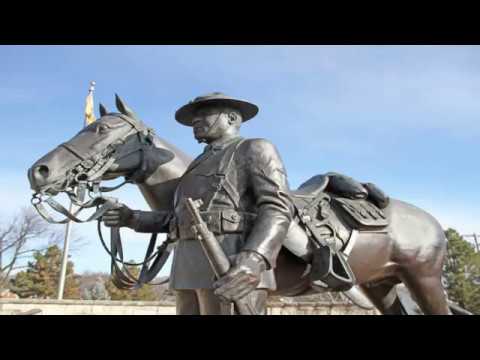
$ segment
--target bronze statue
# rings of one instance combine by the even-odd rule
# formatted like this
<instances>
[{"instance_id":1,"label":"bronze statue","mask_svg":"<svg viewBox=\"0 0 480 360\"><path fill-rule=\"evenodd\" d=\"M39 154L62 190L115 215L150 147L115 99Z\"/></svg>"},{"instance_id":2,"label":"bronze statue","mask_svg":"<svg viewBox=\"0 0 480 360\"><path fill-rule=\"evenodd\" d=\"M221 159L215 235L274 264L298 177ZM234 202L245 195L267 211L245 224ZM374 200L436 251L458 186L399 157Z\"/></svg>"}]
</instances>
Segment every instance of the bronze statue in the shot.
<instances>
[{"instance_id":1,"label":"bronze statue","mask_svg":"<svg viewBox=\"0 0 480 360\"><path fill-rule=\"evenodd\" d=\"M217 295L233 301L247 295L260 313L264 311L268 290L275 290L275 281L273 270L277 256L293 216L293 205L288 195L289 191L284 166L277 151L271 143L262 139L244 139L238 135L241 124L255 116L259 108L250 103L214 93L196 99L178 110L175 117L182 124L193 127L193 132L197 141L207 143L205 151L192 162L180 179L175 192L173 211L149 213L133 212L125 207L111 210L104 215L105 226L128 226L139 232L167 232L170 226L170 238L178 239L174 255L170 286L177 292L177 309L180 314L196 314L203 308L205 313L214 314L220 313L220 304ZM210 228L215 230L218 239L227 255L235 257L232 269L215 284L217 288L214 295L213 288L214 273L191 229L191 218L185 200L190 197L203 199L202 213Z\"/></svg>"},{"instance_id":2,"label":"bronze statue","mask_svg":"<svg viewBox=\"0 0 480 360\"><path fill-rule=\"evenodd\" d=\"M433 217L418 208L395 199L388 199L374 184L361 184L347 177L332 173L313 177L295 190L289 190L285 169L274 146L265 139L242 139L238 134L241 123L252 118L259 109L253 104L216 93L197 98L176 112L177 121L193 127L196 140L208 143L203 154L193 161L177 148L158 137L117 97L118 113L110 113L102 106L100 119L37 161L28 171L36 206L44 200L56 210L62 210L50 199L58 193L82 186L98 190L99 181L123 176L136 183L153 211L149 212L133 211L124 206L96 211L108 226L128 226L138 231L168 233L168 241L176 243L171 279L171 285L178 293L177 309L179 314L219 314L225 308L219 298L228 301L246 299L260 313L264 313L267 295L295 296L322 291L345 291L357 285L383 314L409 313L408 304L396 289L397 284L404 283L424 314L450 314L448 302L441 282L442 266L446 248L446 240L441 227ZM187 198L203 200L202 218L233 262L226 275L214 281L214 273L197 240L185 202ZM75 214L65 214L76 219Z\"/></svg>"}]
</instances>

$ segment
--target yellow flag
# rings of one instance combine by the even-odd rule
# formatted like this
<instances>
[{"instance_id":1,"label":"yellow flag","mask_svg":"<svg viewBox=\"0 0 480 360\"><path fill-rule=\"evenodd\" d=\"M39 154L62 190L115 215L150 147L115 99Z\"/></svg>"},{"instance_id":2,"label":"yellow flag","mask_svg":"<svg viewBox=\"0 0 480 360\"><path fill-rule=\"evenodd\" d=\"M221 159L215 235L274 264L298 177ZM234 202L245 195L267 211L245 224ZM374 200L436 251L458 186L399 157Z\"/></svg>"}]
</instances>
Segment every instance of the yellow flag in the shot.
<instances>
[{"instance_id":1,"label":"yellow flag","mask_svg":"<svg viewBox=\"0 0 480 360\"><path fill-rule=\"evenodd\" d=\"M89 94L87 95L85 109L85 125L87 126L94 122L96 119L94 114L94 110L93 91L94 89L93 82L89 90Z\"/></svg>"}]
</instances>

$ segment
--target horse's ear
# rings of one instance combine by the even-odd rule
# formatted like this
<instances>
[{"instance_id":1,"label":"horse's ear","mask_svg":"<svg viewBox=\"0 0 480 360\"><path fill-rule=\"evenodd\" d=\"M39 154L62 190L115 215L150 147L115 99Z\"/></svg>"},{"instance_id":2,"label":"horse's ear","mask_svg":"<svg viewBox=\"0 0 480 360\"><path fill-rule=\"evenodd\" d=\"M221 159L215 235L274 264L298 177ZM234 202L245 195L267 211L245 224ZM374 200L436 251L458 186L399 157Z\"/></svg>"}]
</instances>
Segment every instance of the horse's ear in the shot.
<instances>
[{"instance_id":1,"label":"horse's ear","mask_svg":"<svg viewBox=\"0 0 480 360\"><path fill-rule=\"evenodd\" d=\"M122 114L126 115L131 118L137 120L139 120L135 113L134 113L118 95L119 94L115 94L115 100L117 108Z\"/></svg>"},{"instance_id":2,"label":"horse's ear","mask_svg":"<svg viewBox=\"0 0 480 360\"><path fill-rule=\"evenodd\" d=\"M108 111L105 106L101 103L99 105L99 111L101 116L104 116L108 114Z\"/></svg>"}]
</instances>

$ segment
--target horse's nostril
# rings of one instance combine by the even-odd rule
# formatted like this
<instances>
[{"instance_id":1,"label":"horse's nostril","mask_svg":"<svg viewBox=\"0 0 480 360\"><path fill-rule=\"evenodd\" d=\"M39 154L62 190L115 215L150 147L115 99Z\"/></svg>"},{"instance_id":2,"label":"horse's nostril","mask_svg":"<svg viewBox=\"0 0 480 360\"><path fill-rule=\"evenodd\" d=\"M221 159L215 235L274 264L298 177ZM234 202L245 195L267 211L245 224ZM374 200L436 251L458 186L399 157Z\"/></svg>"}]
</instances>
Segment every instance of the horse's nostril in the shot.
<instances>
[{"instance_id":1,"label":"horse's nostril","mask_svg":"<svg viewBox=\"0 0 480 360\"><path fill-rule=\"evenodd\" d=\"M38 180L45 180L49 175L49 170L47 166L45 165L40 165L35 167L33 173L34 177Z\"/></svg>"}]
</instances>

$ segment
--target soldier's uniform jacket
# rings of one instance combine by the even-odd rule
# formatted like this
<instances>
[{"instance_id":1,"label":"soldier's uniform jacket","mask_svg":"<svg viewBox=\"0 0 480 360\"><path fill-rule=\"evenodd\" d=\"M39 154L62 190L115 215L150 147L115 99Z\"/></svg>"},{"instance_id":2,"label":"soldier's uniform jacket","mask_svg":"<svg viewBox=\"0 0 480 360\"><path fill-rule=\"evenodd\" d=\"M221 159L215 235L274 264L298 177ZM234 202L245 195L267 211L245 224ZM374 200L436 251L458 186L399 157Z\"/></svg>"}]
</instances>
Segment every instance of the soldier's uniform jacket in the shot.
<instances>
[{"instance_id":1,"label":"soldier's uniform jacket","mask_svg":"<svg viewBox=\"0 0 480 360\"><path fill-rule=\"evenodd\" d=\"M192 220L185 203L185 198L202 199L204 203L201 214L208 226L216 235L227 255L234 255L243 250L252 250L262 255L267 263L268 270L262 274L259 288L267 288L274 289L276 285L273 273L277 256L293 216L293 205L290 198L285 168L275 147L265 139L244 139L240 137L234 137L220 143L215 143L206 147L204 152L192 162L182 177L176 190L174 209L173 213L161 212L136 212L136 221L135 230L141 232L170 232L170 237L178 240L174 255L170 284L171 289L186 289L211 288L214 280L214 275L198 241L191 230Z\"/></svg>"}]
</instances>

